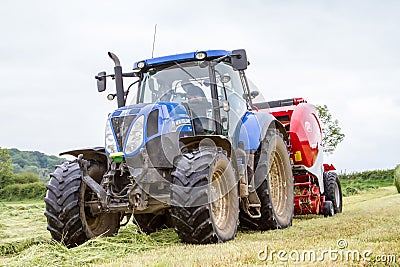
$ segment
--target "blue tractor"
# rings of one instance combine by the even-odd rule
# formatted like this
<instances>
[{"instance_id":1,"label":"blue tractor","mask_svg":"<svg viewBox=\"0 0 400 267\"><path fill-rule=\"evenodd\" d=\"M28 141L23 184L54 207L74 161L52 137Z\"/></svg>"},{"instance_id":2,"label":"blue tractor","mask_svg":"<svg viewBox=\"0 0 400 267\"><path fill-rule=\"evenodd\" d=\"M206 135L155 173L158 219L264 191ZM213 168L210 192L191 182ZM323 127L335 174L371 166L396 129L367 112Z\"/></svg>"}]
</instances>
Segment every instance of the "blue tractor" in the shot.
<instances>
[{"instance_id":1,"label":"blue tractor","mask_svg":"<svg viewBox=\"0 0 400 267\"><path fill-rule=\"evenodd\" d=\"M93 237L113 235L131 220L145 232L150 233L166 227L173 227L183 242L197 244L223 242L234 239L238 228L255 230L280 229L291 226L294 206L293 178L288 149L290 145L289 137L283 125L273 116L267 112L259 112L252 102L259 92L250 90L245 74L248 63L245 49L231 51L219 50L200 51L148 59L136 62L132 72L124 73L116 55L109 53L115 64L114 74L99 73L96 77L99 92L105 91L107 77L115 80L115 92L106 96L110 100L116 98L119 108L108 115L105 132L105 147L75 150L62 153L76 156L75 160L66 162L56 168L47 186L45 213L52 238L70 247L81 244ZM123 85L128 79L131 83L126 90Z\"/></svg>"}]
</instances>

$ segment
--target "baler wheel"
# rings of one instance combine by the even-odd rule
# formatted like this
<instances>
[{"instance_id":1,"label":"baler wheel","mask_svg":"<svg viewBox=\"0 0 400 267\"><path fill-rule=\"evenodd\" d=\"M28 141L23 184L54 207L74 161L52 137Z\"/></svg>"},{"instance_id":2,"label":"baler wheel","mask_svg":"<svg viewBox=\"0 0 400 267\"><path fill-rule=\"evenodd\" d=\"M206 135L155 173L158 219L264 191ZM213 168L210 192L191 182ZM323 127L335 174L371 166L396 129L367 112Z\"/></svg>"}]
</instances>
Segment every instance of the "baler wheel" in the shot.
<instances>
[{"instance_id":1,"label":"baler wheel","mask_svg":"<svg viewBox=\"0 0 400 267\"><path fill-rule=\"evenodd\" d=\"M325 216L323 217L333 216L335 214L334 207L332 201L328 201L330 200L326 201L325 200L322 214Z\"/></svg>"},{"instance_id":2,"label":"baler wheel","mask_svg":"<svg viewBox=\"0 0 400 267\"><path fill-rule=\"evenodd\" d=\"M324 184L324 194L326 198L326 200L332 201L335 213L341 213L342 211L342 193L341 186L339 178L336 173L332 172L326 172L323 174Z\"/></svg>"}]
</instances>

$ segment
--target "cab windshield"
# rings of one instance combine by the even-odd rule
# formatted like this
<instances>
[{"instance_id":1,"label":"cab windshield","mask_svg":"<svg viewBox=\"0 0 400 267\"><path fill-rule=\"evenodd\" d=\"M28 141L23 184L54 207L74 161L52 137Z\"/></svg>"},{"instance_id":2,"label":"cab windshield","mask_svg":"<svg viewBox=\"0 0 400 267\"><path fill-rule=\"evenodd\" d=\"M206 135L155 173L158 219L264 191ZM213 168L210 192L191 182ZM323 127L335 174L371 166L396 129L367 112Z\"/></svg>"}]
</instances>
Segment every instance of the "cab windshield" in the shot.
<instances>
[{"instance_id":1,"label":"cab windshield","mask_svg":"<svg viewBox=\"0 0 400 267\"><path fill-rule=\"evenodd\" d=\"M178 63L168 66L164 66L150 69L144 73L143 78L139 86L138 95L134 104L139 103L171 102L178 103L185 106L192 120L201 124L199 128L196 132L204 130L207 133L215 131L215 113L213 107L219 107L222 128L224 133L232 135L245 112L247 108L243 87L238 72L233 70L231 66L224 62L219 63L210 68L210 62L206 61L201 62L196 61L194 62ZM225 112L222 107L224 101L228 100L230 107L230 112ZM212 97L212 81L215 80L217 91L217 96Z\"/></svg>"}]
</instances>

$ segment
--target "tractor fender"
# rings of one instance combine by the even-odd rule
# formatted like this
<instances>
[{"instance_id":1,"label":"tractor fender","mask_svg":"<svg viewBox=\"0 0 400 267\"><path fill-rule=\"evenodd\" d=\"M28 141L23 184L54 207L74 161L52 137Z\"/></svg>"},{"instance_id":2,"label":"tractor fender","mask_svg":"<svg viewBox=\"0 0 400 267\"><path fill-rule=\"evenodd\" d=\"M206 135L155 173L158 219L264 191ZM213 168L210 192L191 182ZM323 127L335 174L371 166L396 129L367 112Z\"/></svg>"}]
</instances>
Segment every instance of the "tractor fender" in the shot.
<instances>
[{"instance_id":1,"label":"tractor fender","mask_svg":"<svg viewBox=\"0 0 400 267\"><path fill-rule=\"evenodd\" d=\"M227 152L227 156L230 157L231 155L232 149L232 145L229 139L223 136L217 135L207 135L205 136L201 135L197 136L182 137L179 141L181 142L181 144L188 147L189 148L197 148L200 144L208 145L206 144L213 145L213 143L218 147L220 147ZM213 142L208 143L206 143L210 141L206 141L209 140Z\"/></svg>"},{"instance_id":2,"label":"tractor fender","mask_svg":"<svg viewBox=\"0 0 400 267\"><path fill-rule=\"evenodd\" d=\"M77 157L81 154L82 154L84 159L88 160L90 159L95 160L103 164L107 164L107 156L104 147L95 147L91 148L88 148L72 150L63 152L59 154L60 156L65 155L70 155L76 157Z\"/></svg>"},{"instance_id":3,"label":"tractor fender","mask_svg":"<svg viewBox=\"0 0 400 267\"><path fill-rule=\"evenodd\" d=\"M218 135L200 135L198 136L194 136L184 137L180 138L180 147L185 146L190 149L195 149L202 145L206 146L209 145L219 147L223 149L227 154L226 156L230 159L234 169L239 176L239 168L237 158L238 151L235 151L230 139L224 136ZM240 190L239 183L238 184L238 190ZM240 177L235 177L238 179Z\"/></svg>"},{"instance_id":4,"label":"tractor fender","mask_svg":"<svg viewBox=\"0 0 400 267\"><path fill-rule=\"evenodd\" d=\"M240 130L239 138L239 142L243 142L245 150L255 151L259 149L262 141L266 136L268 129L274 128L280 130L278 131L282 134L285 141L288 141L289 136L284 127L274 116L269 113L263 112L254 112L248 111L244 116L242 120L242 124Z\"/></svg>"}]
</instances>

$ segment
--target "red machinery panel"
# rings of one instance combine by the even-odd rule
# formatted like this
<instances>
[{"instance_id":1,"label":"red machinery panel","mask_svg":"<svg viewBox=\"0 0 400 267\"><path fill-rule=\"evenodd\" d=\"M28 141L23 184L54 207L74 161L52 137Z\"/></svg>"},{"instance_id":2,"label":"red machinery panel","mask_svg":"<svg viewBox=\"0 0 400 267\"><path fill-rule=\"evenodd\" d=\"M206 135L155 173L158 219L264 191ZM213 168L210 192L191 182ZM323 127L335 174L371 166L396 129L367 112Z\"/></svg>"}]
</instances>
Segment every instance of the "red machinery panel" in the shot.
<instances>
[{"instance_id":1,"label":"red machinery panel","mask_svg":"<svg viewBox=\"0 0 400 267\"><path fill-rule=\"evenodd\" d=\"M328 172L336 169L333 165L325 164L322 166L315 166L317 158L322 151L322 131L318 119L318 113L315 107L301 98L294 98L253 104L256 110L264 110L271 113L278 120L283 124L290 137L290 144L288 148L293 165L302 165L309 168L316 167L316 168L323 167L324 172ZM325 210L325 196L321 194L320 185L324 185L319 180L323 178L302 168L298 168L294 175L294 188L295 192L294 203L294 211L296 215L315 214L329 214Z\"/></svg>"},{"instance_id":2,"label":"red machinery panel","mask_svg":"<svg viewBox=\"0 0 400 267\"><path fill-rule=\"evenodd\" d=\"M312 167L321 148L322 138L322 132L317 116L317 111L313 105L307 103L303 100L302 102L296 105L296 100L294 105L269 108L269 112L282 122L289 132L291 140L292 150L292 158L295 165L303 165L307 167Z\"/></svg>"}]
</instances>

